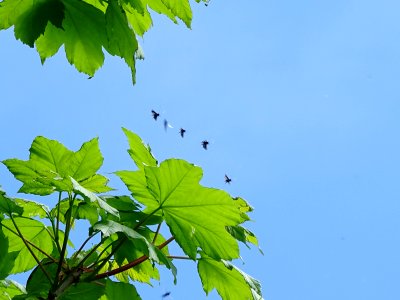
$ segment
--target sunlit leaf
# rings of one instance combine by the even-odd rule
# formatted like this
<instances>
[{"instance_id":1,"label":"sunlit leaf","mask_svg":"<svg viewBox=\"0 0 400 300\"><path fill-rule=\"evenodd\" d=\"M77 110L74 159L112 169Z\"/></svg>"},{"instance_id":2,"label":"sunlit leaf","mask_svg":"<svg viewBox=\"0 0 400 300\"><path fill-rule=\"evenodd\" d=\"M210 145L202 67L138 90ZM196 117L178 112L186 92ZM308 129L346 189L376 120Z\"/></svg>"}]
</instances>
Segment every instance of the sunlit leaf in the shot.
<instances>
[{"instance_id":1,"label":"sunlit leaf","mask_svg":"<svg viewBox=\"0 0 400 300\"><path fill-rule=\"evenodd\" d=\"M20 284L12 280L4 279L6 280L0 280L0 299L5 300L10 300L14 297L18 295L26 294L26 291L24 287Z\"/></svg>"},{"instance_id":2,"label":"sunlit leaf","mask_svg":"<svg viewBox=\"0 0 400 300\"><path fill-rule=\"evenodd\" d=\"M23 209L15 200L8 197L7 197L5 193L0 193L0 213L4 213L10 216L12 214L16 214L20 215L23 213Z\"/></svg>"},{"instance_id":3,"label":"sunlit leaf","mask_svg":"<svg viewBox=\"0 0 400 300\"><path fill-rule=\"evenodd\" d=\"M216 258L232 259L238 257L239 253L237 242L226 230L226 226L234 226L241 222L240 212L229 194L221 190L206 188L198 185L203 173L201 169L182 160L170 159L161 163L160 167L145 167L145 179L137 180L133 185L127 185L135 199L147 206L146 212L161 210L167 223L180 246L192 259L196 258L198 247L202 248L207 255Z\"/></svg>"},{"instance_id":4,"label":"sunlit leaf","mask_svg":"<svg viewBox=\"0 0 400 300\"><path fill-rule=\"evenodd\" d=\"M138 47L134 31L130 27L124 9L120 6L119 1L115 0L109 0L107 8L105 15L106 23L107 40L108 42L105 47L111 55L116 55L124 59L126 63L131 69L133 83L135 83L135 59L134 55Z\"/></svg>"},{"instance_id":5,"label":"sunlit leaf","mask_svg":"<svg viewBox=\"0 0 400 300\"><path fill-rule=\"evenodd\" d=\"M157 166L157 161L152 154L149 146L145 144L139 136L132 132L127 129L123 128L123 130L127 138L128 138L129 148L128 152L138 168L142 169L146 166Z\"/></svg>"},{"instance_id":6,"label":"sunlit leaf","mask_svg":"<svg viewBox=\"0 0 400 300\"><path fill-rule=\"evenodd\" d=\"M65 18L63 24L65 31L64 37L65 51L69 62L75 66L78 71L85 73L91 76L93 76L96 70L102 66L104 58L102 47L106 40L105 22L104 15L101 11L90 5L82 1L76 0L62 0L65 6Z\"/></svg>"},{"instance_id":7,"label":"sunlit leaf","mask_svg":"<svg viewBox=\"0 0 400 300\"><path fill-rule=\"evenodd\" d=\"M166 7L175 15L183 21L186 25L186 26L190 28L191 24L192 17L192 13L189 2L188 0L161 0Z\"/></svg>"},{"instance_id":8,"label":"sunlit leaf","mask_svg":"<svg viewBox=\"0 0 400 300\"><path fill-rule=\"evenodd\" d=\"M36 266L36 262L27 248L21 237L16 234L17 230L10 219L2 220L2 229L9 242L9 252L19 252L14 262L14 266L10 273L14 274L27 271ZM38 221L26 218L16 217L14 220L18 227L24 239L28 241L46 253L50 254L53 249L53 243L45 225ZM41 259L46 257L43 253L30 245L29 246L38 259Z\"/></svg>"},{"instance_id":9,"label":"sunlit leaf","mask_svg":"<svg viewBox=\"0 0 400 300\"><path fill-rule=\"evenodd\" d=\"M234 266L227 262L213 260L202 254L202 258L198 260L198 270L203 286L204 290L207 294L215 288L223 300L224 299L262 300L260 283L256 280Z\"/></svg>"},{"instance_id":10,"label":"sunlit leaf","mask_svg":"<svg viewBox=\"0 0 400 300\"><path fill-rule=\"evenodd\" d=\"M99 205L99 207L103 209L107 212L113 215L118 216L119 216L119 214L117 210L109 205L100 197L94 193L93 193L82 186L75 180L71 177L70 179L72 182L74 190L81 194L90 201Z\"/></svg>"},{"instance_id":11,"label":"sunlit leaf","mask_svg":"<svg viewBox=\"0 0 400 300\"><path fill-rule=\"evenodd\" d=\"M49 210L47 206L43 204L33 201L22 199L18 199L18 198L14 200L18 205L19 206L23 208L23 211L22 216L27 217L31 217L38 216L42 218L46 217Z\"/></svg>"}]
</instances>

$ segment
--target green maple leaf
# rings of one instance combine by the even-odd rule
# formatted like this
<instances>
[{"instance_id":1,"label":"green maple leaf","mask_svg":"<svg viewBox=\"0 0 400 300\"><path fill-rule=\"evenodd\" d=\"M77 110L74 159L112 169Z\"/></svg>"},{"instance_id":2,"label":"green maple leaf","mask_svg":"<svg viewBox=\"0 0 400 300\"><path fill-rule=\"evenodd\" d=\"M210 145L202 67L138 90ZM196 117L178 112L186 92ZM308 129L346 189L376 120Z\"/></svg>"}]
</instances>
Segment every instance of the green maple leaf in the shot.
<instances>
[{"instance_id":1,"label":"green maple leaf","mask_svg":"<svg viewBox=\"0 0 400 300\"><path fill-rule=\"evenodd\" d=\"M120 171L116 173L125 183L135 199L146 206L145 213L162 215L178 243L189 257L196 258L198 248L200 248L211 257L228 259L237 258L239 254L237 242L226 230L226 226L235 226L243 221L238 204L225 191L203 187L199 184L202 174L202 169L183 160L174 159L166 160L158 166L148 147L144 147L143 142L134 134L124 129L126 134L132 135L135 139L130 139L130 146L129 153L140 170L136 171Z\"/></svg>"},{"instance_id":2,"label":"green maple leaf","mask_svg":"<svg viewBox=\"0 0 400 300\"><path fill-rule=\"evenodd\" d=\"M28 162L17 159L12 159L4 160L3 163L15 177L23 183L20 192L42 195L47 195L57 191L63 191L72 192L73 186L70 177L74 178L85 188L91 191L98 192L103 192L111 190L106 185L108 181L104 176L96 174L103 162L103 158L100 152L97 138L84 143L78 151L74 152L68 149L59 142L39 136L35 138L30 149L30 154Z\"/></svg>"}]
</instances>

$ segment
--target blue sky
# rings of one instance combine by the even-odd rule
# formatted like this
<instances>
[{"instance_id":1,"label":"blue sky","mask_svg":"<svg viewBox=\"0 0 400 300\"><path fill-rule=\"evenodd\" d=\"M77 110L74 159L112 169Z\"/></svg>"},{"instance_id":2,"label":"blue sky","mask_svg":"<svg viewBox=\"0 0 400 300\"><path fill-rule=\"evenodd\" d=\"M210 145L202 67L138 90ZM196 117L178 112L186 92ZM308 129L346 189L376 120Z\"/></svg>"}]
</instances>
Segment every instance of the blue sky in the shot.
<instances>
[{"instance_id":1,"label":"blue sky","mask_svg":"<svg viewBox=\"0 0 400 300\"><path fill-rule=\"evenodd\" d=\"M0 84L1 88L0 159L15 157L26 159L32 139L39 134L58 140L75 150L85 141L98 135L105 160L103 173L134 168L126 152L127 144L120 127L124 126L141 135L151 146L157 158L180 157L204 168L203 184L228 190L232 195L245 197L255 208L249 227L258 235L264 256L254 248L250 251L244 248L242 269L262 281L264 298L276 300L346 300L399 299L400 255L400 194L399 175L400 53L398 12L400 5L397 1L258 1L225 3L213 0L208 7L195 4L192 30L175 25L165 18L155 16L155 26L141 42L147 59L138 63L137 84L132 87L128 68L117 58L107 57L104 67L90 81L69 66L62 52L41 66L37 53L16 41L10 31L0 33ZM156 289L140 288L143 299L159 299L162 292L171 291L172 299L206 299L193 264L178 262L178 285L174 286L168 273L162 274L161 285L155 284ZM15 193L19 186L4 166L0 166L0 183L9 194ZM158 110L175 127L165 133L160 122L151 119L150 109ZM110 173L111 185L126 193L121 183ZM187 136L183 141L176 130L182 126L187 129ZM209 151L201 149L200 141L210 139ZM224 173L233 177L232 185L223 184ZM220 299L213 292L208 299Z\"/></svg>"}]
</instances>

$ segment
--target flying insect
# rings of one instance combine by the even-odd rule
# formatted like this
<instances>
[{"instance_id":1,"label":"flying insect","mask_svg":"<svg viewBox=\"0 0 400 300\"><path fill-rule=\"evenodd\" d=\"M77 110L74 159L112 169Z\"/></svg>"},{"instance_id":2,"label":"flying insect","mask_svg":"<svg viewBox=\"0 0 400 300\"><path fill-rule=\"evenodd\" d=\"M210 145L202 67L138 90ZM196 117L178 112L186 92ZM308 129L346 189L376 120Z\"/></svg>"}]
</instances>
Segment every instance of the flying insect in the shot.
<instances>
[{"instance_id":1,"label":"flying insect","mask_svg":"<svg viewBox=\"0 0 400 300\"><path fill-rule=\"evenodd\" d=\"M183 138L186 131L184 128L180 128L180 134L182 138Z\"/></svg>"},{"instance_id":2,"label":"flying insect","mask_svg":"<svg viewBox=\"0 0 400 300\"><path fill-rule=\"evenodd\" d=\"M225 173L225 183L226 183L230 184L232 180L233 179L229 178Z\"/></svg>"},{"instance_id":3,"label":"flying insect","mask_svg":"<svg viewBox=\"0 0 400 300\"><path fill-rule=\"evenodd\" d=\"M203 140L201 144L202 144L202 146L206 151L209 143L207 140Z\"/></svg>"},{"instance_id":4,"label":"flying insect","mask_svg":"<svg viewBox=\"0 0 400 300\"><path fill-rule=\"evenodd\" d=\"M157 119L160 115L160 114L153 110L151 110L152 115L154 120L158 121L157 120Z\"/></svg>"}]
</instances>

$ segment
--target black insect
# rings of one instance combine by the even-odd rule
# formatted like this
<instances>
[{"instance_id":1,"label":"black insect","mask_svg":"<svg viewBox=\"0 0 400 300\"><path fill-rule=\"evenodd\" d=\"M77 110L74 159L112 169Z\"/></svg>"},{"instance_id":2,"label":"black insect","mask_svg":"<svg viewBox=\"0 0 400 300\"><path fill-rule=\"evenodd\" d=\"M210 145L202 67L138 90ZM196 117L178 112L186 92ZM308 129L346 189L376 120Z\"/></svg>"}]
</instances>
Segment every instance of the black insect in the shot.
<instances>
[{"instance_id":1,"label":"black insect","mask_svg":"<svg viewBox=\"0 0 400 300\"><path fill-rule=\"evenodd\" d=\"M182 138L183 138L186 131L184 128L180 128L180 134Z\"/></svg>"},{"instance_id":2,"label":"black insect","mask_svg":"<svg viewBox=\"0 0 400 300\"><path fill-rule=\"evenodd\" d=\"M151 112L154 120L158 120L157 119L160 115L160 114L153 110Z\"/></svg>"},{"instance_id":3,"label":"black insect","mask_svg":"<svg viewBox=\"0 0 400 300\"><path fill-rule=\"evenodd\" d=\"M206 151L209 143L207 140L203 140L201 144L202 144L202 146Z\"/></svg>"},{"instance_id":4,"label":"black insect","mask_svg":"<svg viewBox=\"0 0 400 300\"><path fill-rule=\"evenodd\" d=\"M226 183L230 184L232 180L233 179L229 178L225 173L225 183Z\"/></svg>"},{"instance_id":5,"label":"black insect","mask_svg":"<svg viewBox=\"0 0 400 300\"><path fill-rule=\"evenodd\" d=\"M171 294L171 292L167 292L163 294L162 297L163 299L167 297Z\"/></svg>"}]
</instances>

